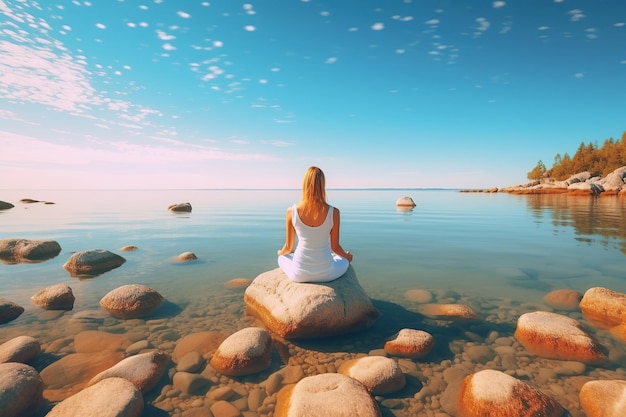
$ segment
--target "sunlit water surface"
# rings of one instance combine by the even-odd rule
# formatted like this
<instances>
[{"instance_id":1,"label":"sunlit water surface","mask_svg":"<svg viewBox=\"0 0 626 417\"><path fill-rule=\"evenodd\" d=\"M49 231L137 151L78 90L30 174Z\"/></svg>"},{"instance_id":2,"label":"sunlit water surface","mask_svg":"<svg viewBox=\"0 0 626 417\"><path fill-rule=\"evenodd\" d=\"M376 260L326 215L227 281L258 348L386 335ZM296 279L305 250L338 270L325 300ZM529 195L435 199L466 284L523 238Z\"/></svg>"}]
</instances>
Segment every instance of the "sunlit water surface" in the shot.
<instances>
[{"instance_id":1,"label":"sunlit water surface","mask_svg":"<svg viewBox=\"0 0 626 417\"><path fill-rule=\"evenodd\" d=\"M428 289L443 295L450 290L478 309L482 302L543 308L542 297L553 289L570 288L582 292L591 287L601 286L626 293L626 239L625 200L613 197L592 198L557 195L516 196L505 194L462 193L452 190L328 190L329 202L341 209L341 244L354 254L353 264L360 282L373 299L412 308L402 295L408 289ZM220 292L229 292L222 284L233 278L253 278L265 271L276 268L276 250L283 245L285 209L299 198L299 190L34 191L26 193L8 190L0 192L0 199L15 204L13 209L0 211L0 238L52 239L60 243L63 251L56 258L40 263L0 264L0 295L25 307L25 313L13 322L0 326L0 343L17 333L29 335L30 327L50 318L29 300L36 291L52 284L67 283L73 290L76 300L72 314L85 310L98 310L101 297L116 287L131 283L145 284L157 290L173 305L183 307ZM62 267L72 253L90 249L106 249L121 255L128 261L120 267L88 280L71 277ZM398 211L394 203L401 196L410 196L418 204L412 211ZM192 213L174 213L167 210L169 204L189 201L193 207ZM199 260L186 263L175 262L175 256L188 251L195 253ZM31 198L56 204L20 203L20 198ZM132 252L119 252L120 247L134 244L139 250ZM611 347L621 349L618 342L610 340ZM238 293L235 301L241 304L243 295ZM212 324L208 318L205 330L211 330ZM37 338L45 338L38 329Z\"/></svg>"}]
</instances>

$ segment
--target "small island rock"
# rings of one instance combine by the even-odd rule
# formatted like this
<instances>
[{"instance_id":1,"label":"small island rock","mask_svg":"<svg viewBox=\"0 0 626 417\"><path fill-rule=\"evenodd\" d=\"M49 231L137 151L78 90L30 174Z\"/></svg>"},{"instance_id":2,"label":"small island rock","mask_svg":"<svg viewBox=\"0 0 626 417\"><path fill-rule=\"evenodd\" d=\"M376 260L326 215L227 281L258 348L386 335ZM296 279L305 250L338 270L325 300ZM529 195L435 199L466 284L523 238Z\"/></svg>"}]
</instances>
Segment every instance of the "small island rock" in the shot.
<instances>
[{"instance_id":1,"label":"small island rock","mask_svg":"<svg viewBox=\"0 0 626 417\"><path fill-rule=\"evenodd\" d=\"M88 416L109 417L139 417L142 415L144 404L143 396L133 383L122 378L114 377L105 379L94 385L84 389L59 403L45 417L84 417Z\"/></svg>"},{"instance_id":2,"label":"small island rock","mask_svg":"<svg viewBox=\"0 0 626 417\"><path fill-rule=\"evenodd\" d=\"M214 369L223 374L231 376L237 376L253 374L266 369L271 365L272 353L272 342L268 331L257 327L249 327L241 330L231 335L222 342L210 361L211 365Z\"/></svg>"},{"instance_id":3,"label":"small island rock","mask_svg":"<svg viewBox=\"0 0 626 417\"><path fill-rule=\"evenodd\" d=\"M249 313L260 318L271 331L287 338L315 338L351 332L369 327L380 315L359 283L351 266L343 276L331 282L319 283L298 283L291 281L283 271L279 268L261 274L245 289L244 298Z\"/></svg>"},{"instance_id":4,"label":"small island rock","mask_svg":"<svg viewBox=\"0 0 626 417\"><path fill-rule=\"evenodd\" d=\"M196 255L192 252L191 252L187 251L189 252L184 252L178 255L177 258L178 261L184 262L198 259Z\"/></svg>"},{"instance_id":5,"label":"small island rock","mask_svg":"<svg viewBox=\"0 0 626 417\"><path fill-rule=\"evenodd\" d=\"M72 310L75 299L71 288L67 284L61 283L47 287L39 291L31 297L32 301L39 306L47 310Z\"/></svg>"},{"instance_id":6,"label":"small island rock","mask_svg":"<svg viewBox=\"0 0 626 417\"><path fill-rule=\"evenodd\" d=\"M0 344L0 363L15 362L25 363L36 357L40 353L41 349L40 343L34 337L23 335L25 336L19 336Z\"/></svg>"},{"instance_id":7,"label":"small island rock","mask_svg":"<svg viewBox=\"0 0 626 417\"><path fill-rule=\"evenodd\" d=\"M396 200L396 206L399 207L405 207L412 208L416 206L415 202L414 201L411 197L406 196L402 197L401 197Z\"/></svg>"},{"instance_id":8,"label":"small island rock","mask_svg":"<svg viewBox=\"0 0 626 417\"><path fill-rule=\"evenodd\" d=\"M74 253L63 266L72 276L89 275L96 275L117 268L127 261L126 259L116 254L106 250L99 250L90 250Z\"/></svg>"},{"instance_id":9,"label":"small island rock","mask_svg":"<svg viewBox=\"0 0 626 417\"><path fill-rule=\"evenodd\" d=\"M190 203L188 202L184 202L186 203L176 203L169 206L168 205L168 209L169 211L178 212L190 212L192 211L192 207Z\"/></svg>"},{"instance_id":10,"label":"small island rock","mask_svg":"<svg viewBox=\"0 0 626 417\"><path fill-rule=\"evenodd\" d=\"M0 364L0 410L2 413L2 417L19 417L31 415L37 411L42 403L43 381L35 369L28 365L13 362L9 363Z\"/></svg>"},{"instance_id":11,"label":"small island rock","mask_svg":"<svg viewBox=\"0 0 626 417\"><path fill-rule=\"evenodd\" d=\"M313 415L322 416L345 417L381 417L381 411L363 384L352 378L341 374L333 373L327 373L307 377L301 380L296 384L287 385L279 391L274 416L279 417L309 417Z\"/></svg>"},{"instance_id":12,"label":"small island rock","mask_svg":"<svg viewBox=\"0 0 626 417\"><path fill-rule=\"evenodd\" d=\"M517 379L502 372L494 370L483 370L466 377L461 384L458 403L459 417L503 417L520 416L529 417L533 416L552 417L562 417L564 410L555 400L533 387Z\"/></svg>"},{"instance_id":13,"label":"small island rock","mask_svg":"<svg viewBox=\"0 0 626 417\"><path fill-rule=\"evenodd\" d=\"M139 284L129 284L117 288L111 291L100 300L100 305L113 316L122 319L130 319L148 316L159 308L163 300L162 295L155 290L145 285Z\"/></svg>"},{"instance_id":14,"label":"small island rock","mask_svg":"<svg viewBox=\"0 0 626 417\"><path fill-rule=\"evenodd\" d=\"M581 362L591 364L603 364L607 359L599 342L585 332L579 322L569 317L554 313L541 311L522 314L518 319L515 337L530 353L541 357Z\"/></svg>"}]
</instances>

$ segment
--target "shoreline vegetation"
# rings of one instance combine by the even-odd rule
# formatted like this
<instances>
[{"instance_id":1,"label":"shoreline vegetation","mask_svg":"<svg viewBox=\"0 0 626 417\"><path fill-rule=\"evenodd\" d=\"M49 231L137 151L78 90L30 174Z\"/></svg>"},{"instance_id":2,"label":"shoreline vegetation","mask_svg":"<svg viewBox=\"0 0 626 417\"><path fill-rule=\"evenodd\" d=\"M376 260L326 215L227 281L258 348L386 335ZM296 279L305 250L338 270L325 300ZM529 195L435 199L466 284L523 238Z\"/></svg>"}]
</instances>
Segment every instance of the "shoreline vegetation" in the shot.
<instances>
[{"instance_id":1,"label":"shoreline vegetation","mask_svg":"<svg viewBox=\"0 0 626 417\"><path fill-rule=\"evenodd\" d=\"M487 193L504 192L515 194L561 194L591 196L626 196L626 186L625 182L626 170L626 130L620 140L606 139L602 145L581 142L573 158L567 152L562 156L559 152L555 155L553 165L549 170L540 159L537 164L526 176L531 182L524 185L511 186L500 189L496 188L484 189L465 189L460 192L483 192Z\"/></svg>"}]
</instances>

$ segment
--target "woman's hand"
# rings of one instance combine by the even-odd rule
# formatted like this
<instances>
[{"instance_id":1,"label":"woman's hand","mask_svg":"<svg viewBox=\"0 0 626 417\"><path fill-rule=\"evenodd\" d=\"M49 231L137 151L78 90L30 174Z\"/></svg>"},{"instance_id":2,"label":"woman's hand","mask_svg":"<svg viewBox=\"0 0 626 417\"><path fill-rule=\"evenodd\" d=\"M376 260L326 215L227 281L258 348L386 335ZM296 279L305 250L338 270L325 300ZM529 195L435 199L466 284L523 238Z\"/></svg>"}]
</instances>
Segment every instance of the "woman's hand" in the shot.
<instances>
[{"instance_id":1,"label":"woman's hand","mask_svg":"<svg viewBox=\"0 0 626 417\"><path fill-rule=\"evenodd\" d=\"M344 252L346 253L346 259L351 263L353 259L353 254L349 251Z\"/></svg>"}]
</instances>

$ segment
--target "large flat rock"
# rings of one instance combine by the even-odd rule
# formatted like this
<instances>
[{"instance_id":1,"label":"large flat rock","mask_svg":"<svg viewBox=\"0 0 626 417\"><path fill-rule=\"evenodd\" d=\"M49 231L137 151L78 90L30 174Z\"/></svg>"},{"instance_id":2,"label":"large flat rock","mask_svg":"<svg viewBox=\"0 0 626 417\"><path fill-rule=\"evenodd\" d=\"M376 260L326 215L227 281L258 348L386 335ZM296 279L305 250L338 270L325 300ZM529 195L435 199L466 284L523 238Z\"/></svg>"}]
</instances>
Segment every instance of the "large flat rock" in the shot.
<instances>
[{"instance_id":1,"label":"large flat rock","mask_svg":"<svg viewBox=\"0 0 626 417\"><path fill-rule=\"evenodd\" d=\"M336 280L324 283L299 283L291 281L283 271L279 268L260 274L247 288L244 295L248 313L260 318L271 331L285 338L312 338L329 336L357 331L368 327L381 315L373 305L369 297L359 283L354 270L351 266L344 275Z\"/></svg>"}]
</instances>

